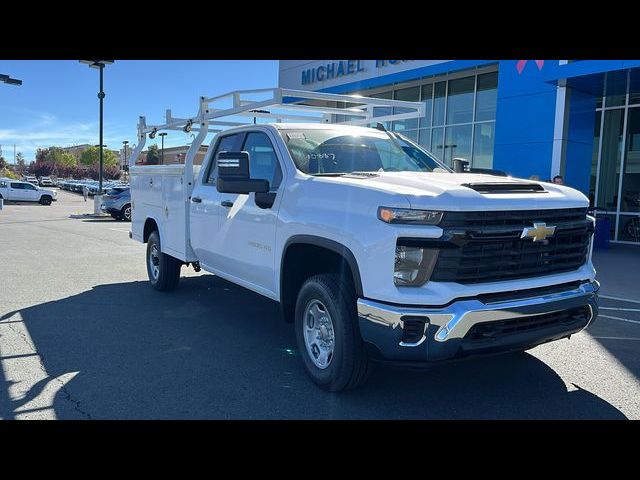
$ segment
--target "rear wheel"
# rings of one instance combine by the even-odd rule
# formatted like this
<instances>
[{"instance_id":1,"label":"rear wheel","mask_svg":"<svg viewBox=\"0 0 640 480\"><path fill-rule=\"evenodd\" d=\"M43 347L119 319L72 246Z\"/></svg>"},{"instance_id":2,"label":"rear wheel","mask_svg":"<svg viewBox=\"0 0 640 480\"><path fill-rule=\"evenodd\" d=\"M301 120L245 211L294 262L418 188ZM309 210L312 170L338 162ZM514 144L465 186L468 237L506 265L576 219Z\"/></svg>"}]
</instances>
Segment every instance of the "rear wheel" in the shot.
<instances>
[{"instance_id":1,"label":"rear wheel","mask_svg":"<svg viewBox=\"0 0 640 480\"><path fill-rule=\"evenodd\" d=\"M296 304L295 326L298 348L306 369L313 381L323 389L336 392L354 388L364 384L370 375L371 367L369 359L359 332L356 308L356 296L352 283L336 274L321 274L309 278L301 287Z\"/></svg>"},{"instance_id":2,"label":"rear wheel","mask_svg":"<svg viewBox=\"0 0 640 480\"><path fill-rule=\"evenodd\" d=\"M131 220L131 206L130 204L126 204L122 209L120 214L120 218L125 221L130 222Z\"/></svg>"},{"instance_id":3,"label":"rear wheel","mask_svg":"<svg viewBox=\"0 0 640 480\"><path fill-rule=\"evenodd\" d=\"M161 252L160 238L158 232L154 230L149 237L147 244L147 268L149 280L154 289L161 291L169 291L173 290L177 287L180 277L180 271L182 262L171 256Z\"/></svg>"},{"instance_id":4,"label":"rear wheel","mask_svg":"<svg viewBox=\"0 0 640 480\"><path fill-rule=\"evenodd\" d=\"M45 205L51 205L52 201L52 197L48 195L42 195L40 199L40 204Z\"/></svg>"}]
</instances>

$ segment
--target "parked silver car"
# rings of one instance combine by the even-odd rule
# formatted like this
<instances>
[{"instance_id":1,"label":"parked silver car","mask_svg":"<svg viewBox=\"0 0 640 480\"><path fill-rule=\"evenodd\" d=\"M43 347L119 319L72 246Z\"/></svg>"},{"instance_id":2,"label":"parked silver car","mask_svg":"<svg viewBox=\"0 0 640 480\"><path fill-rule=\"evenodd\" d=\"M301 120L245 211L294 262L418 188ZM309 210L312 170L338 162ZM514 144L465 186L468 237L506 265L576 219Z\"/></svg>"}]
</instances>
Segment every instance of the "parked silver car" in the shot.
<instances>
[{"instance_id":1,"label":"parked silver car","mask_svg":"<svg viewBox=\"0 0 640 480\"><path fill-rule=\"evenodd\" d=\"M131 221L131 199L129 186L118 186L111 189L104 194L102 199L101 210L106 213L109 213L114 219L118 220Z\"/></svg>"}]
</instances>

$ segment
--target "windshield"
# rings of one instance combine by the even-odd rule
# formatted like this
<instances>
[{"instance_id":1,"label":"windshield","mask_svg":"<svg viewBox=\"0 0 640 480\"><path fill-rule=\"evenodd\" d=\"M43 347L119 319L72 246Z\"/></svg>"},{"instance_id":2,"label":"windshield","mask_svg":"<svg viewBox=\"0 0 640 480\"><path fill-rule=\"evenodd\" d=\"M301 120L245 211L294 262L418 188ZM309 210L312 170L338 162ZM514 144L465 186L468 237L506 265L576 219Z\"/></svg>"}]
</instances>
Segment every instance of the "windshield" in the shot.
<instances>
[{"instance_id":1,"label":"windshield","mask_svg":"<svg viewBox=\"0 0 640 480\"><path fill-rule=\"evenodd\" d=\"M282 136L298 169L310 175L337 175L355 172L403 172L407 171L418 172L449 172L449 169L415 145L400 137L391 138L387 132L367 132L363 134L348 134L344 130L330 129L319 129L297 130L283 130Z\"/></svg>"}]
</instances>

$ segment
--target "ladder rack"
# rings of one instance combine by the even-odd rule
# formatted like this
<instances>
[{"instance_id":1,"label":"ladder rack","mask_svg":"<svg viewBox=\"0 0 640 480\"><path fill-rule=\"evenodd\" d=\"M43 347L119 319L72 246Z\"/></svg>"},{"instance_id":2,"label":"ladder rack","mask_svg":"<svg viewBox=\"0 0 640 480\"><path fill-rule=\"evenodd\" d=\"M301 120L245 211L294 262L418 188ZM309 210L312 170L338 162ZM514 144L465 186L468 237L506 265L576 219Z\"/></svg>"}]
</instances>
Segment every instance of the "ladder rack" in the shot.
<instances>
[{"instance_id":1,"label":"ladder rack","mask_svg":"<svg viewBox=\"0 0 640 480\"><path fill-rule=\"evenodd\" d=\"M135 167L135 163L145 145L147 136L152 139L161 130L181 130L185 132L198 132L187 153L185 160L185 170L186 180L191 184L193 177L193 160L208 133L216 133L231 127L247 125L257 118L270 119L278 123L289 121L312 123L333 123L353 125L366 125L377 122L384 122L424 117L426 109L424 103L373 98L356 95L346 95L278 88L265 88L267 89L240 90L213 97L200 97L198 112L193 118L178 118L172 116L171 110L166 110L165 123L158 125L147 125L145 116L139 117L138 130L138 142L129 160L129 167ZM336 122L336 115L348 116L346 121ZM376 109L387 109L388 113L376 116Z\"/></svg>"}]
</instances>

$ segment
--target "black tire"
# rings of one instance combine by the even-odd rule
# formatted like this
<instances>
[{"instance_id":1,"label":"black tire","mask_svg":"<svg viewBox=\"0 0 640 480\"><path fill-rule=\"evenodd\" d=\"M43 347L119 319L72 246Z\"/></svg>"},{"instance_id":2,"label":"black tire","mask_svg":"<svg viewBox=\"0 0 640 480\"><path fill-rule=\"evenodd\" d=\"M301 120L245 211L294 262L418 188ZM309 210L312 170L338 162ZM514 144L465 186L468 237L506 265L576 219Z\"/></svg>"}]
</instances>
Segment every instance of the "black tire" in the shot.
<instances>
[{"instance_id":1,"label":"black tire","mask_svg":"<svg viewBox=\"0 0 640 480\"><path fill-rule=\"evenodd\" d=\"M328 391L337 392L355 388L364 384L371 374L371 364L359 331L356 307L356 296L352 282L336 274L320 274L306 280L299 291L295 311L295 333L299 351L306 369L314 383ZM324 369L318 367L311 358L311 354L307 349L304 336L305 311L308 305L315 300L319 300L326 308L333 324L334 345L333 354L329 363Z\"/></svg>"},{"instance_id":2,"label":"black tire","mask_svg":"<svg viewBox=\"0 0 640 480\"><path fill-rule=\"evenodd\" d=\"M41 195L40 201L39 203L43 205L51 205L52 201L52 197L48 195L43 195L42 197Z\"/></svg>"},{"instance_id":3,"label":"black tire","mask_svg":"<svg viewBox=\"0 0 640 480\"><path fill-rule=\"evenodd\" d=\"M127 204L125 205L124 205L120 213L120 219L127 222L131 222L131 204Z\"/></svg>"},{"instance_id":4,"label":"black tire","mask_svg":"<svg viewBox=\"0 0 640 480\"><path fill-rule=\"evenodd\" d=\"M154 230L149 237L147 244L147 250L146 261L149 280L154 289L161 291L170 291L175 289L179 282L182 262L171 256L161 252L160 238L158 232ZM151 251L156 247L158 265L158 274L154 276L154 271L152 267L153 260L151 258Z\"/></svg>"}]
</instances>

